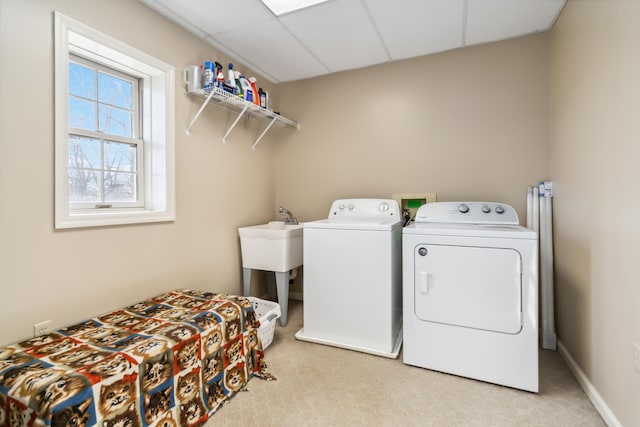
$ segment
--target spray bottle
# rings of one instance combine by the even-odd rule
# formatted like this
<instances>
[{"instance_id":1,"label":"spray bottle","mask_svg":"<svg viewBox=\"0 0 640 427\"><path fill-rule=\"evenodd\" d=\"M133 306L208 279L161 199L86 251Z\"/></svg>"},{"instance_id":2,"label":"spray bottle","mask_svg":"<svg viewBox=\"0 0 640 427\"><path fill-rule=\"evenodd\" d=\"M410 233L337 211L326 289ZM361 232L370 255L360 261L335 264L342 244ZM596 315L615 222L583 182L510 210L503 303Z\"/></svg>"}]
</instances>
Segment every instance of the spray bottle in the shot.
<instances>
[{"instance_id":1,"label":"spray bottle","mask_svg":"<svg viewBox=\"0 0 640 427\"><path fill-rule=\"evenodd\" d=\"M251 77L247 80L249 80L252 90L253 96L253 103L258 106L260 105L259 94L258 90L256 86L257 79L255 77Z\"/></svg>"},{"instance_id":2,"label":"spray bottle","mask_svg":"<svg viewBox=\"0 0 640 427\"><path fill-rule=\"evenodd\" d=\"M219 62L215 62L214 75L214 87L219 87L217 88L223 89L224 81L224 75L222 72L223 66Z\"/></svg>"}]
</instances>

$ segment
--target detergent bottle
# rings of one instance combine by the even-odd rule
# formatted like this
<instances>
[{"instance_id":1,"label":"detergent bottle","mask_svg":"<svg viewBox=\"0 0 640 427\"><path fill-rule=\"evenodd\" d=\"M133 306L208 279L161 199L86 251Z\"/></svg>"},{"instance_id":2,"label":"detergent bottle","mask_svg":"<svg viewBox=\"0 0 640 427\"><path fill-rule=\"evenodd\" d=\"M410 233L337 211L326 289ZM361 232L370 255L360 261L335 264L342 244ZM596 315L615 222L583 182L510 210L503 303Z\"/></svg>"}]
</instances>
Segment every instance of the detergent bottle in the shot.
<instances>
[{"instance_id":1,"label":"detergent bottle","mask_svg":"<svg viewBox=\"0 0 640 427\"><path fill-rule=\"evenodd\" d=\"M253 103L258 106L260 105L259 97L259 93L257 88L256 85L257 80L255 77L251 77L247 80L249 80L252 90L253 96Z\"/></svg>"},{"instance_id":2,"label":"detergent bottle","mask_svg":"<svg viewBox=\"0 0 640 427\"><path fill-rule=\"evenodd\" d=\"M183 70L183 78L184 82L187 86L187 92L192 93L197 92L201 89L202 85L202 65L190 65Z\"/></svg>"},{"instance_id":3,"label":"detergent bottle","mask_svg":"<svg viewBox=\"0 0 640 427\"><path fill-rule=\"evenodd\" d=\"M267 95L265 91L264 92L262 88L259 88L258 92L259 96L259 106L266 109L267 107Z\"/></svg>"},{"instance_id":4,"label":"detergent bottle","mask_svg":"<svg viewBox=\"0 0 640 427\"><path fill-rule=\"evenodd\" d=\"M250 83L248 79L241 75L240 78L241 85L244 95L245 100L251 103L254 103L254 99L255 99L254 93Z\"/></svg>"},{"instance_id":5,"label":"detergent bottle","mask_svg":"<svg viewBox=\"0 0 640 427\"><path fill-rule=\"evenodd\" d=\"M234 73L235 75L235 79L236 95L240 97L240 98L244 98L244 93L241 82L240 81L240 75L241 75L239 71L235 71Z\"/></svg>"}]
</instances>

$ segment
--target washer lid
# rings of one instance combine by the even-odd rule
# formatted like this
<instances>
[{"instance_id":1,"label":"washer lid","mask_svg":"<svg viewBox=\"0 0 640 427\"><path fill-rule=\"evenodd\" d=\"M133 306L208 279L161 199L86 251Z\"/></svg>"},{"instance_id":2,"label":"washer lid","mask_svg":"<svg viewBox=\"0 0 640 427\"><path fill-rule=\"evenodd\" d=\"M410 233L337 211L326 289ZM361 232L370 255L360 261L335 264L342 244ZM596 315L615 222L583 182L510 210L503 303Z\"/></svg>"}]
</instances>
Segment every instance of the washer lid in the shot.
<instances>
[{"instance_id":1,"label":"washer lid","mask_svg":"<svg viewBox=\"0 0 640 427\"><path fill-rule=\"evenodd\" d=\"M403 234L408 235L454 236L471 237L500 238L537 239L536 233L532 230L519 225L474 224L446 223L416 223L403 228Z\"/></svg>"},{"instance_id":2,"label":"washer lid","mask_svg":"<svg viewBox=\"0 0 640 427\"><path fill-rule=\"evenodd\" d=\"M304 229L325 229L348 230L364 230L387 231L393 230L401 227L401 222L400 218L387 219L381 218L357 218L351 217L349 218L333 218L316 221L307 222L303 223Z\"/></svg>"}]
</instances>

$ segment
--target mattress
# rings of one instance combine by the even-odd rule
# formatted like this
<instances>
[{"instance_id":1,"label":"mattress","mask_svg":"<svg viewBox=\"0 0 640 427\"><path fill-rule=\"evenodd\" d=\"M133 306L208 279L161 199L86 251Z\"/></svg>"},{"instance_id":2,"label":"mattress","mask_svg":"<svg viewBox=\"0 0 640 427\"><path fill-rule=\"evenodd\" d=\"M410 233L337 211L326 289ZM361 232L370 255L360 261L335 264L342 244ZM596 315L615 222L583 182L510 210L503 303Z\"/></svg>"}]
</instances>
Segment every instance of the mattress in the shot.
<instances>
[{"instance_id":1,"label":"mattress","mask_svg":"<svg viewBox=\"0 0 640 427\"><path fill-rule=\"evenodd\" d=\"M251 377L258 376L268 380L274 379L266 367L262 345L257 331L259 324L251 302L243 297L192 290L176 290L38 337L0 348L0 425L105 426L193 426L202 424L238 391L244 388Z\"/></svg>"}]
</instances>

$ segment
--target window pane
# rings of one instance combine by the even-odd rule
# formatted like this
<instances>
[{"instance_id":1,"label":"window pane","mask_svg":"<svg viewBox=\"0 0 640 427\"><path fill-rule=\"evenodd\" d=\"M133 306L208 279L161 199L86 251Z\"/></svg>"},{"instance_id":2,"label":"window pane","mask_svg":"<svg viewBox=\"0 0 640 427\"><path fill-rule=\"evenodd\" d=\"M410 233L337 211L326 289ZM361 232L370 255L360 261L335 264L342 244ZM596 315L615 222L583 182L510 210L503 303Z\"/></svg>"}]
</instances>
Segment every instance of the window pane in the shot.
<instances>
[{"instance_id":1,"label":"window pane","mask_svg":"<svg viewBox=\"0 0 640 427\"><path fill-rule=\"evenodd\" d=\"M105 202L118 201L136 201L136 185L135 174L110 172L106 171L104 175Z\"/></svg>"},{"instance_id":2,"label":"window pane","mask_svg":"<svg viewBox=\"0 0 640 427\"><path fill-rule=\"evenodd\" d=\"M98 172L91 170L87 170L68 168L69 182L69 202L99 202L100 200L99 193Z\"/></svg>"},{"instance_id":3,"label":"window pane","mask_svg":"<svg viewBox=\"0 0 640 427\"><path fill-rule=\"evenodd\" d=\"M103 132L115 135L129 137L133 137L132 132L132 116L130 112L100 104L99 109L100 124L99 129Z\"/></svg>"},{"instance_id":4,"label":"window pane","mask_svg":"<svg viewBox=\"0 0 640 427\"><path fill-rule=\"evenodd\" d=\"M71 168L86 168L101 169L101 145L99 140L71 135L70 134L68 142L68 166Z\"/></svg>"},{"instance_id":5,"label":"window pane","mask_svg":"<svg viewBox=\"0 0 640 427\"><path fill-rule=\"evenodd\" d=\"M114 142L105 142L104 147L104 155L105 163L104 168L107 170L112 170L134 172L136 171L136 146L130 144Z\"/></svg>"},{"instance_id":6,"label":"window pane","mask_svg":"<svg viewBox=\"0 0 640 427\"><path fill-rule=\"evenodd\" d=\"M130 110L132 109L132 86L131 82L114 77L100 72L98 77L99 83L98 88L99 98L99 102L108 104Z\"/></svg>"},{"instance_id":7,"label":"window pane","mask_svg":"<svg viewBox=\"0 0 640 427\"><path fill-rule=\"evenodd\" d=\"M70 96L69 99L69 126L72 127L89 130L96 130L97 124L95 102L85 100Z\"/></svg>"},{"instance_id":8,"label":"window pane","mask_svg":"<svg viewBox=\"0 0 640 427\"><path fill-rule=\"evenodd\" d=\"M81 65L70 62L69 65L69 94L95 100L96 90L96 74L95 70Z\"/></svg>"}]
</instances>

